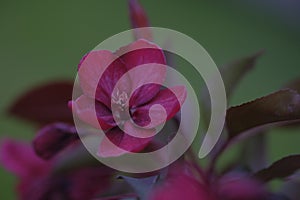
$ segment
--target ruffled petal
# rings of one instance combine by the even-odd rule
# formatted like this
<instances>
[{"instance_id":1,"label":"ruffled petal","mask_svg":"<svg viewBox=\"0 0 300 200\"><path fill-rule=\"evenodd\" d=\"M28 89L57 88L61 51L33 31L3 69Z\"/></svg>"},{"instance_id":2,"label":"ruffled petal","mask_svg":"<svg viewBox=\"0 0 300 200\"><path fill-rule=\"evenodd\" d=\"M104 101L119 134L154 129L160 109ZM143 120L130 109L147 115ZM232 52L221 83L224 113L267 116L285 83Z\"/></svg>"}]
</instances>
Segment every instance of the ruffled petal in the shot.
<instances>
[{"instance_id":1,"label":"ruffled petal","mask_svg":"<svg viewBox=\"0 0 300 200\"><path fill-rule=\"evenodd\" d=\"M106 133L106 137L104 137L100 145L100 147L98 151L98 156L103 157L114 157L122 155L129 152L138 152L142 150L149 144L152 139L152 137L144 138L140 138L134 137L124 133L120 128L117 127L110 130ZM154 129L150 130L143 130L148 132L148 135L153 135ZM144 136L147 133L143 132Z\"/></svg>"},{"instance_id":2,"label":"ruffled petal","mask_svg":"<svg viewBox=\"0 0 300 200\"><path fill-rule=\"evenodd\" d=\"M176 87L169 88L162 90L147 104L142 106L135 109L132 116L135 123L146 128L153 128L165 122L170 119L179 111L187 96L187 92L184 86L174 86Z\"/></svg>"},{"instance_id":3,"label":"ruffled petal","mask_svg":"<svg viewBox=\"0 0 300 200\"><path fill-rule=\"evenodd\" d=\"M78 70L80 85L84 93L85 94L94 99L96 99L101 102L109 108L111 104L111 98L114 87L118 80L125 74L127 70L124 63L115 55L112 52L104 50L91 51L83 60L82 60ZM120 86L119 90L125 92L130 90L130 79L125 77L123 82Z\"/></svg>"},{"instance_id":4,"label":"ruffled petal","mask_svg":"<svg viewBox=\"0 0 300 200\"><path fill-rule=\"evenodd\" d=\"M132 69L141 65L153 63L165 65L166 63L165 57L163 52L161 48L153 43L150 42L144 39L140 39L126 46L119 49L116 53L120 58L125 63L128 70ZM157 94L161 87L161 85L164 81L166 76L166 68L163 67L159 70L155 70L151 69L142 72L138 71L130 75L133 90L137 89L134 94L131 98L131 106L133 107L144 104L153 98ZM150 84L137 88L140 84L141 80L146 78L152 80L158 84Z\"/></svg>"},{"instance_id":5,"label":"ruffled petal","mask_svg":"<svg viewBox=\"0 0 300 200\"><path fill-rule=\"evenodd\" d=\"M157 94L161 87L162 82L164 82L166 69L166 66L159 64L151 63L153 64L148 64L142 65L130 71L129 72L130 77L133 77L132 86L132 92L131 97L129 103L130 108L133 108L148 102Z\"/></svg>"},{"instance_id":6,"label":"ruffled petal","mask_svg":"<svg viewBox=\"0 0 300 200\"><path fill-rule=\"evenodd\" d=\"M79 98L72 102L72 109L76 116L77 116L83 121L91 125L96 128L104 130L106 130L115 126L116 126L116 124L114 120L111 112L106 106L99 102L95 101L84 95L83 95L79 97Z\"/></svg>"}]
</instances>

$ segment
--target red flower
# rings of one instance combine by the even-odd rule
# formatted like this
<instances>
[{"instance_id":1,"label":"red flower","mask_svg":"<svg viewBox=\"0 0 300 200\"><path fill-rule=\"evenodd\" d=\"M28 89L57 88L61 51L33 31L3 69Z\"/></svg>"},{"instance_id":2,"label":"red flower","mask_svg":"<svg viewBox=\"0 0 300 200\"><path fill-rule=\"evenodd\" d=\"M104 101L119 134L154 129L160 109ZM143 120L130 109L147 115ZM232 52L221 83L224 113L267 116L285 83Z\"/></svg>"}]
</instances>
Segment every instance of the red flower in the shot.
<instances>
[{"instance_id":1,"label":"red flower","mask_svg":"<svg viewBox=\"0 0 300 200\"><path fill-rule=\"evenodd\" d=\"M150 199L153 200L181 200L185 199L190 200L215 200L212 198L210 198L208 192L203 185L196 180L194 178L184 174L179 174L170 178L161 186L156 189Z\"/></svg>"},{"instance_id":2,"label":"red flower","mask_svg":"<svg viewBox=\"0 0 300 200\"><path fill-rule=\"evenodd\" d=\"M112 175L112 170L102 165L91 167L87 166L87 167L76 168L75 170L68 170L67 172L58 174L52 172L54 168L57 160L54 159L45 161L36 155L31 145L24 142L9 140L2 141L0 148L0 162L5 168L15 174L19 180L17 188L18 199L25 200L42 200L46 199L65 200L75 200L90 199L99 194L108 188L110 183L110 179Z\"/></svg>"},{"instance_id":3,"label":"red flower","mask_svg":"<svg viewBox=\"0 0 300 200\"><path fill-rule=\"evenodd\" d=\"M218 193L219 197L225 200L265 200L267 196L266 188L265 188L263 184L256 180L250 177L244 176L237 174L232 174L234 175L229 175L222 177L219 181L219 186Z\"/></svg>"},{"instance_id":4,"label":"red flower","mask_svg":"<svg viewBox=\"0 0 300 200\"><path fill-rule=\"evenodd\" d=\"M166 64L164 53L158 46L143 39L140 39L120 49L114 53L104 50L100 50L92 51L83 58L79 65L79 77L80 85L84 94L72 102L72 109L81 120L96 127L106 131L106 136L102 141L98 153L101 157L116 156L129 152L137 152L143 150L149 143L155 133L155 127L165 122L161 109L155 109L157 104L163 107L166 112L167 120L173 117L179 110L186 97L186 91L184 86L177 86L167 89L161 89L161 84L165 81L166 71L166 67L145 68L138 70L140 65L147 64ZM155 120L151 122L149 110L151 107L151 114ZM136 68L137 70L133 73L126 73L130 70ZM122 76L122 84L116 84ZM118 125L115 121L112 114L117 117ZM149 83L153 84L145 84L141 87L141 83ZM95 110L93 105L95 101ZM96 115L93 113L96 109ZM115 145L120 147L116 149ZM130 118L128 112L130 113Z\"/></svg>"},{"instance_id":5,"label":"red flower","mask_svg":"<svg viewBox=\"0 0 300 200\"><path fill-rule=\"evenodd\" d=\"M216 200L212 195L209 187L196 178L197 176L193 175L190 169L187 168L186 165L180 165L175 166L171 167L171 169L167 176L161 184L157 185L151 193L149 199L152 200L184 200L182 199L191 200Z\"/></svg>"},{"instance_id":6,"label":"red flower","mask_svg":"<svg viewBox=\"0 0 300 200\"><path fill-rule=\"evenodd\" d=\"M65 148L79 140L79 137L77 133L76 129L73 125L69 125L64 123L54 123L46 126L39 130L32 143L36 154L42 158L46 160L51 158L62 151Z\"/></svg>"},{"instance_id":7,"label":"red flower","mask_svg":"<svg viewBox=\"0 0 300 200\"><path fill-rule=\"evenodd\" d=\"M180 165L171 166L171 169L166 178L162 180L162 183L156 186L150 195L150 200L170 200L168 199L177 200L187 199L190 200L220 200L218 199L227 200L264 200L268 199L268 194L263 184L256 180L248 176L237 174L232 174L224 176L213 181L207 182L201 179L199 175L194 171L189 168L187 163L179 164ZM206 172L204 175L207 176Z\"/></svg>"}]
</instances>

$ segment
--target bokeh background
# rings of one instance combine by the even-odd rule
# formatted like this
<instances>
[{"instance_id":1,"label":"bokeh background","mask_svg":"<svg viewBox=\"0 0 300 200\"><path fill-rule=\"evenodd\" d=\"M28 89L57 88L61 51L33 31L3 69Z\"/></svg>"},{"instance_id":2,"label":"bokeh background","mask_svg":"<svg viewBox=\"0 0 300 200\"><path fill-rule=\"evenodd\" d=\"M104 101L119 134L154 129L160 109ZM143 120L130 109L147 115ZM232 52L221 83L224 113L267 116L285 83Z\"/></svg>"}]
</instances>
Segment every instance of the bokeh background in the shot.
<instances>
[{"instance_id":1,"label":"bokeh background","mask_svg":"<svg viewBox=\"0 0 300 200\"><path fill-rule=\"evenodd\" d=\"M7 115L6 110L16 98L34 86L54 80L73 79L76 74L76 66L83 55L109 36L113 35L130 28L126 1L116 1L90 0L86 1L70 0L60 1L56 0L48 1L29 0L25 1L17 0L13 1L0 0L0 92L0 137L14 137L28 139L32 137L35 131L34 127L27 123ZM235 105L272 92L280 88L290 80L300 76L300 12L300 2L295 0L246 0L208 1L192 0L186 1L178 0L150 1L142 0L141 2L146 10L153 26L170 28L187 34L204 46L216 63L219 66L262 49L266 50L265 54L259 61L256 68L247 75L238 87L236 93L228 104ZM299 144L300 138L299 130L278 129L267 135L270 162L288 154L300 152ZM8 200L15 198L13 186L15 182L15 178L0 168L0 199ZM232 151L238 151L234 147Z\"/></svg>"}]
</instances>

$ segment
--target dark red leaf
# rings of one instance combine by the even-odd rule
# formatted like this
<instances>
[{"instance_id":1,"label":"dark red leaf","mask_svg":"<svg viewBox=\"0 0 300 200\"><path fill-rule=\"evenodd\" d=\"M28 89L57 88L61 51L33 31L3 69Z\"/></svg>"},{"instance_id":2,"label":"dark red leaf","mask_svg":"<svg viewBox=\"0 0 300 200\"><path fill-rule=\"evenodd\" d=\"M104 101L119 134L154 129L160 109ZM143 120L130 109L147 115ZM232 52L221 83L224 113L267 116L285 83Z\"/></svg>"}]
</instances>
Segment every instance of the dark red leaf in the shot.
<instances>
[{"instance_id":1,"label":"dark red leaf","mask_svg":"<svg viewBox=\"0 0 300 200\"><path fill-rule=\"evenodd\" d=\"M292 81L285 86L283 87L286 88L292 89L298 92L299 94L300 92L300 78L296 79ZM282 127L287 128L291 128L298 127L300 126L300 122L294 122L286 124Z\"/></svg>"},{"instance_id":2,"label":"dark red leaf","mask_svg":"<svg viewBox=\"0 0 300 200\"><path fill-rule=\"evenodd\" d=\"M260 180L264 182L267 182L273 179L278 178L283 178L287 177L291 175L295 172L300 169L300 155L293 155L280 159L282 160L277 161L271 165L271 166L260 171L255 174L254 176Z\"/></svg>"},{"instance_id":3,"label":"dark red leaf","mask_svg":"<svg viewBox=\"0 0 300 200\"><path fill-rule=\"evenodd\" d=\"M225 88L227 97L230 98L236 87L245 75L255 66L258 59L265 52L262 50L251 55L241 58L226 65L220 67L220 73L221 73ZM209 114L211 105L210 104L210 96L206 87L204 87L201 93L201 97L203 105L204 110L203 115L204 120L205 120L207 124L209 121Z\"/></svg>"},{"instance_id":4,"label":"dark red leaf","mask_svg":"<svg viewBox=\"0 0 300 200\"><path fill-rule=\"evenodd\" d=\"M300 121L300 94L293 90L289 89L284 89L271 94L247 103L243 104L239 106L232 107L227 110L226 121L226 126L228 134L228 137L212 156L211 167L211 171L214 167L218 157L231 145L239 140L254 134L261 134L265 133L267 128L272 125L280 126L294 122ZM263 149L263 144L259 148L256 140L256 144L255 148ZM260 152L260 159L262 158L263 152Z\"/></svg>"},{"instance_id":5,"label":"dark red leaf","mask_svg":"<svg viewBox=\"0 0 300 200\"><path fill-rule=\"evenodd\" d=\"M73 83L70 81L59 81L39 86L27 92L23 95L13 104L9 110L9 113L22 119L28 120L35 123L41 125L53 122L61 121L62 122L73 123L73 119L71 110L67 106L68 102L72 97Z\"/></svg>"},{"instance_id":6,"label":"dark red leaf","mask_svg":"<svg viewBox=\"0 0 300 200\"><path fill-rule=\"evenodd\" d=\"M286 122L300 119L300 95L294 90L287 89L285 90L281 90L272 94L266 96L244 104L231 108L227 111L226 122L230 140L232 137L240 136L244 132L251 129L256 127L273 123L278 122Z\"/></svg>"},{"instance_id":7,"label":"dark red leaf","mask_svg":"<svg viewBox=\"0 0 300 200\"><path fill-rule=\"evenodd\" d=\"M296 79L287 84L285 87L286 88L292 89L298 92L299 94L300 92L300 78Z\"/></svg>"},{"instance_id":8,"label":"dark red leaf","mask_svg":"<svg viewBox=\"0 0 300 200\"><path fill-rule=\"evenodd\" d=\"M226 65L220 68L220 71L225 85L227 96L230 96L240 81L256 64L258 59L265 52L262 50L257 52L252 55L242 58Z\"/></svg>"}]
</instances>

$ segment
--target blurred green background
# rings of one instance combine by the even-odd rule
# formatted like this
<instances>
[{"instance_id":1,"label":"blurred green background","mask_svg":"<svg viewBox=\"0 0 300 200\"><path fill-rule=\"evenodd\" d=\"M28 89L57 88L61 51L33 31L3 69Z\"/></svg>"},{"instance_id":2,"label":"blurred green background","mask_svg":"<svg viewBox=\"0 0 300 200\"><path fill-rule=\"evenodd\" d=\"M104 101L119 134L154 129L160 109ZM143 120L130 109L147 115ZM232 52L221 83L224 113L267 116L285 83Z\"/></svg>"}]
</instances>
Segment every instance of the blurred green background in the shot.
<instances>
[{"instance_id":1,"label":"blurred green background","mask_svg":"<svg viewBox=\"0 0 300 200\"><path fill-rule=\"evenodd\" d=\"M75 77L77 64L83 55L109 36L113 35L130 28L126 1L103 1L98 0L80 1L76 0L62 1L55 0L49 1L30 0L26 1L16 0L17 1L0 0L0 56L1 60L0 87L1 92L0 105L0 131L1 137L31 138L35 132L34 128L26 123L6 115L6 109L19 95L34 86L49 81ZM299 57L300 49L300 20L285 17L277 12L271 5L250 4L243 1L204 1L194 0L184 1L180 0L150 1L143 0L142 3L147 12L153 26L170 28L187 34L204 46L218 66L222 65L237 58L253 53L261 49L265 49L266 53L259 61L257 67L249 73L239 86L234 96L230 101L230 105L238 104L275 91L290 80L300 76L300 61ZM271 160L275 160L287 154L300 152L299 146L300 136L297 130L286 130L280 129L268 135L268 142ZM15 196L13 186L16 180L1 168L0 173L0 199L14 199Z\"/></svg>"}]
</instances>

